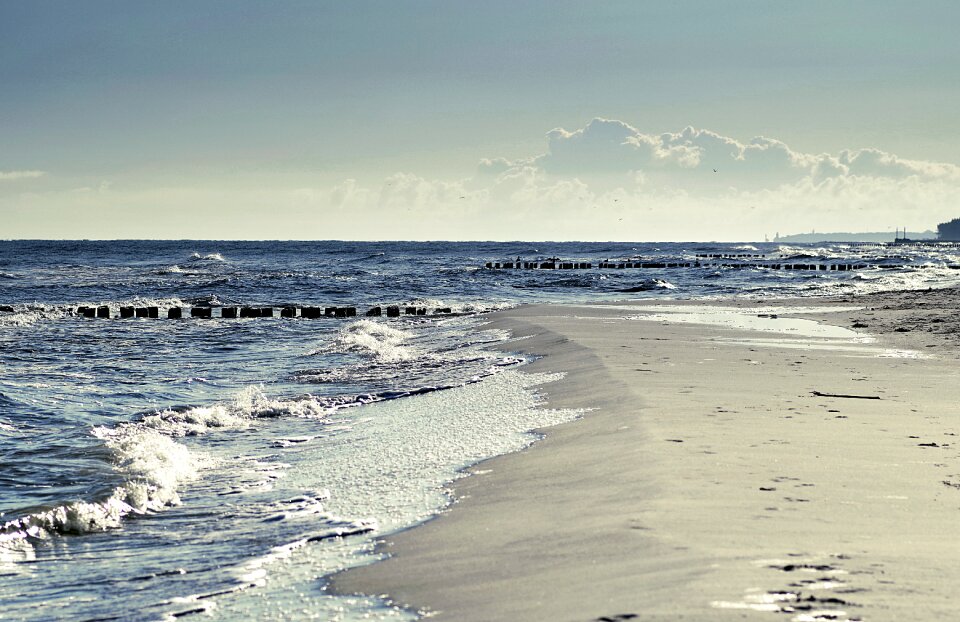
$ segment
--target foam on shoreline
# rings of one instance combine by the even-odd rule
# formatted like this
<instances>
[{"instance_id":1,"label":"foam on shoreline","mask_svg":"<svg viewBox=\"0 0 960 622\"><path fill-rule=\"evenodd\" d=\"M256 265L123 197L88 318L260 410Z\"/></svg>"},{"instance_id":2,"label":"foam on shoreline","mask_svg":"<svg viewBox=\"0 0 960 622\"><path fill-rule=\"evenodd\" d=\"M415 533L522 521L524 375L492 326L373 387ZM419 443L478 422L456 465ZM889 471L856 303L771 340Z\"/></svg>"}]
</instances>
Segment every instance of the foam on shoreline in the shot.
<instances>
[{"instance_id":1,"label":"foam on shoreline","mask_svg":"<svg viewBox=\"0 0 960 622\"><path fill-rule=\"evenodd\" d=\"M329 489L329 497L324 499L325 512L377 525L376 531L368 536L356 536L337 545L300 548L295 554L295 563L273 566L268 576L258 576L258 589L248 594L237 593L219 600L210 615L224 619L252 618L269 619L286 606L310 607L315 614L331 620L375 619L414 619L414 614L380 600L315 594L309 587L317 580L316 567L327 569L323 574L376 561L381 556L375 549L376 540L432 518L450 503L448 484L466 475L464 468L491 457L521 450L538 440L532 430L572 420L582 413L576 409L544 409L534 386L558 381L563 374L528 374L508 369L475 383L405 399L379 403L341 413L342 430L330 446L319 439L289 449L283 458L288 465L283 480L274 484L296 490L322 486ZM327 459L329 452L338 452L337 461ZM270 602L270 611L263 610L263 602Z\"/></svg>"}]
</instances>

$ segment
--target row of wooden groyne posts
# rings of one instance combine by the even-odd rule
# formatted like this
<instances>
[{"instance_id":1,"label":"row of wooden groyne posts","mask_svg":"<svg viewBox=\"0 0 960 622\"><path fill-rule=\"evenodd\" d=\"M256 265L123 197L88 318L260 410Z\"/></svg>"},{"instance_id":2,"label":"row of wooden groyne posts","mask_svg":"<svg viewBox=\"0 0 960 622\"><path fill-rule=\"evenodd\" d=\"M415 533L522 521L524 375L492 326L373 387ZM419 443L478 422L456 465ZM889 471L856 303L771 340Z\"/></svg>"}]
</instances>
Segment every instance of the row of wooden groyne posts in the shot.
<instances>
[{"instance_id":1,"label":"row of wooden groyne posts","mask_svg":"<svg viewBox=\"0 0 960 622\"><path fill-rule=\"evenodd\" d=\"M867 264L812 264L756 263L686 262L656 262L626 261L624 262L600 262L596 264L589 262L523 262L519 264L512 262L487 262L485 267L491 269L566 270L574 270L591 269L595 266L601 269L651 269L716 267L731 268L764 268L776 270L836 270L843 271L863 269L874 266ZM887 269L903 269L904 265L877 265L876 267Z\"/></svg>"},{"instance_id":2,"label":"row of wooden groyne posts","mask_svg":"<svg viewBox=\"0 0 960 622\"><path fill-rule=\"evenodd\" d=\"M295 306L271 307L254 307L250 306L234 307L218 307L219 315L213 315L214 307L188 307L186 315L184 307L171 307L164 310L157 306L140 307L128 306L120 306L118 315L111 315L111 306L101 305L99 306L81 306L76 308L75 315L87 318L109 318L113 317L121 319L136 318L160 318L162 314L169 319L181 319L185 317L205 319L210 318L235 319L242 318L270 318L274 317L311 319L328 318L349 318L358 316L357 307L299 307ZM428 309L424 307L391 305L386 307L374 306L362 313L366 317L377 317L424 316L428 315ZM450 315L454 312L448 307L433 309L433 315ZM0 307L1 312L7 307ZM279 309L279 314L274 313Z\"/></svg>"},{"instance_id":3,"label":"row of wooden groyne posts","mask_svg":"<svg viewBox=\"0 0 960 622\"><path fill-rule=\"evenodd\" d=\"M602 269L656 269L679 268L764 268L774 270L841 271L849 271L869 268L890 269L902 269L910 266L901 264L833 263L828 264L755 262L749 259L765 259L765 255L753 254L697 254L697 261L675 262L668 262L635 260L588 262L564 261L554 258L540 261L492 262L485 262L486 269L509 270L517 269L534 270L580 270L597 268ZM737 262L713 261L718 259L735 259ZM960 269L960 265L948 265L952 269Z\"/></svg>"}]
</instances>

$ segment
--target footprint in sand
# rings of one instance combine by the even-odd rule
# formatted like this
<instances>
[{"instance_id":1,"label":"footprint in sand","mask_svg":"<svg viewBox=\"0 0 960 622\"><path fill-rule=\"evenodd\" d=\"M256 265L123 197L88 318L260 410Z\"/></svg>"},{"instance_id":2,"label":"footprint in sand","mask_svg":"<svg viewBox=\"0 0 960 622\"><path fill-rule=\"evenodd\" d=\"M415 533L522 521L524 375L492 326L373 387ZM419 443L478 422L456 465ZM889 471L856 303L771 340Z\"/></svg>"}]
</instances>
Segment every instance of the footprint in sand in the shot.
<instances>
[{"instance_id":1,"label":"footprint in sand","mask_svg":"<svg viewBox=\"0 0 960 622\"><path fill-rule=\"evenodd\" d=\"M839 577L847 574L835 561L849 559L844 555L833 555L830 562L808 558L799 554L788 554L789 557L799 558L792 561L772 560L759 560L754 564L778 572L796 576L796 580L789 583L785 589L763 591L753 588L746 590L741 601L715 601L710 604L717 609L736 609L783 614L793 614L790 622L816 622L828 620L855 622L863 619L848 612L862 606L838 595L858 592L863 590L849 586L846 580ZM803 577L807 574L817 575L813 577Z\"/></svg>"}]
</instances>

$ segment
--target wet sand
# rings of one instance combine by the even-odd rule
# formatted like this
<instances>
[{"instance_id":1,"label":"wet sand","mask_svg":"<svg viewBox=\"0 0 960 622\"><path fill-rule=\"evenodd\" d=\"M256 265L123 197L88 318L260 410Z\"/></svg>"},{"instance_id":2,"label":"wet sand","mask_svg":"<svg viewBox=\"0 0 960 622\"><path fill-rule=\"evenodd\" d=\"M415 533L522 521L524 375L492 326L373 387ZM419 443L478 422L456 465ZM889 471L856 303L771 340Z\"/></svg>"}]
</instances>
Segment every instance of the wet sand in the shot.
<instances>
[{"instance_id":1,"label":"wet sand","mask_svg":"<svg viewBox=\"0 0 960 622\"><path fill-rule=\"evenodd\" d=\"M440 518L384 540L385 561L341 574L332 583L337 591L388 594L394 601L432 613L437 620L870 620L955 619L960 613L953 587L960 582L960 542L955 535L960 513L960 389L957 382L956 291L874 296L834 301L780 301L774 310L748 301L736 303L752 330L719 325L633 319L659 311L656 305L527 306L494 315L492 325L512 330L515 350L544 356L527 369L567 372L565 380L541 387L550 407L592 409L580 420L545 430L545 438L526 451L483 462L452 488L456 501ZM873 335L877 341L800 335L808 327L782 332L794 318L810 318ZM790 315L790 306L823 306L819 314ZM669 304L712 313L703 303Z\"/></svg>"}]
</instances>

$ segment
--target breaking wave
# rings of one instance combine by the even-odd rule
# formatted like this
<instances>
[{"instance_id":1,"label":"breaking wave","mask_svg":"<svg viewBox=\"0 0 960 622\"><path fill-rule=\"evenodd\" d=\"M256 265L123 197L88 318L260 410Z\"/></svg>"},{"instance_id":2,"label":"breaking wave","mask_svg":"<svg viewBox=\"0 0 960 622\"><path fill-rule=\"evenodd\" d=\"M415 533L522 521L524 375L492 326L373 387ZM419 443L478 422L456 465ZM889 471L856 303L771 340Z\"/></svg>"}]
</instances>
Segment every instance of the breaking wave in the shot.
<instances>
[{"instance_id":1,"label":"breaking wave","mask_svg":"<svg viewBox=\"0 0 960 622\"><path fill-rule=\"evenodd\" d=\"M633 293L647 291L653 291L661 289L672 290L677 289L677 286L663 279L654 278L652 279L645 279L640 284L618 290L625 293Z\"/></svg>"},{"instance_id":2,"label":"breaking wave","mask_svg":"<svg viewBox=\"0 0 960 622\"><path fill-rule=\"evenodd\" d=\"M140 416L138 423L148 428L158 430L170 436L189 436L207 433L211 429L241 429L247 427L255 419L287 416L304 417L320 417L346 404L357 402L356 396L320 398L312 396L286 400L269 398L260 386L251 386L238 392L233 400L206 406L186 407L153 412Z\"/></svg>"},{"instance_id":3,"label":"breaking wave","mask_svg":"<svg viewBox=\"0 0 960 622\"><path fill-rule=\"evenodd\" d=\"M333 343L309 354L325 354L333 352L354 352L369 356L380 362L388 362L392 363L410 360L418 355L412 347L403 344L412 337L411 333L391 327L385 324L367 320L359 320L341 328Z\"/></svg>"},{"instance_id":4,"label":"breaking wave","mask_svg":"<svg viewBox=\"0 0 960 622\"><path fill-rule=\"evenodd\" d=\"M68 314L66 308L46 305L42 305L16 309L11 313L7 312L0 314L0 328L7 327L26 327L31 326L41 321L48 320L59 319L64 317Z\"/></svg>"},{"instance_id":5,"label":"breaking wave","mask_svg":"<svg viewBox=\"0 0 960 622\"><path fill-rule=\"evenodd\" d=\"M157 270L156 274L162 275L169 274L181 274L187 272L178 265L173 265L168 267Z\"/></svg>"},{"instance_id":6,"label":"breaking wave","mask_svg":"<svg viewBox=\"0 0 960 622\"><path fill-rule=\"evenodd\" d=\"M195 252L191 254L190 259L192 261L214 261L221 262L225 261L224 257L220 253L216 253L202 254Z\"/></svg>"},{"instance_id":7,"label":"breaking wave","mask_svg":"<svg viewBox=\"0 0 960 622\"><path fill-rule=\"evenodd\" d=\"M27 550L22 542L32 538L43 538L53 534L78 534L103 531L119 527L124 517L133 514L147 514L181 502L176 490L184 482L197 476L200 460L185 447L164 434L136 424L125 424L112 429L97 427L91 433L102 441L107 449L115 471L122 477L123 482L105 497L95 500L80 500L30 514L7 522L0 527L0 556Z\"/></svg>"}]
</instances>

